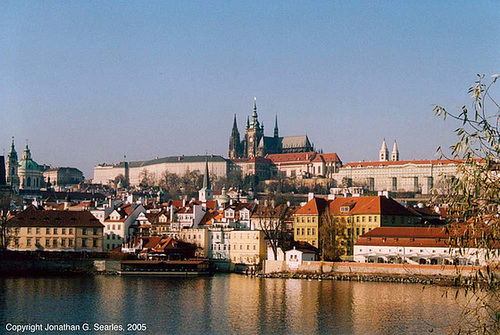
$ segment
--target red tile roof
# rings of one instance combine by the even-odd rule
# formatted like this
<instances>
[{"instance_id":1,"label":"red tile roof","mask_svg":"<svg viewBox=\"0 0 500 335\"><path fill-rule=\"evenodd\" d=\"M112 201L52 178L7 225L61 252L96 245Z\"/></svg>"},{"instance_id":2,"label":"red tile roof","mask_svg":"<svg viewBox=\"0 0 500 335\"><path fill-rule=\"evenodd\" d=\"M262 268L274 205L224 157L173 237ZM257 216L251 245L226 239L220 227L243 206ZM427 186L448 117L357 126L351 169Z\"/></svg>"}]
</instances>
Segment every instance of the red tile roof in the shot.
<instances>
[{"instance_id":1,"label":"red tile roof","mask_svg":"<svg viewBox=\"0 0 500 335\"><path fill-rule=\"evenodd\" d=\"M82 227L101 228L104 226L88 211L68 211L46 210L37 210L32 206L28 207L28 208L9 220L9 225L16 227Z\"/></svg>"},{"instance_id":2,"label":"red tile roof","mask_svg":"<svg viewBox=\"0 0 500 335\"><path fill-rule=\"evenodd\" d=\"M341 162L340 158L338 157L337 153L322 153L324 154L320 154L326 163L327 162Z\"/></svg>"},{"instance_id":3,"label":"red tile roof","mask_svg":"<svg viewBox=\"0 0 500 335\"><path fill-rule=\"evenodd\" d=\"M293 153L279 154L275 154L267 155L266 158L270 159L274 164L283 163L288 163L309 162L315 158L316 153L314 152L305 152L301 153Z\"/></svg>"},{"instance_id":4,"label":"red tile roof","mask_svg":"<svg viewBox=\"0 0 500 335\"><path fill-rule=\"evenodd\" d=\"M365 196L362 197L337 198L333 200L329 201L330 212L336 215L345 215L368 214L393 215L398 216L417 216L393 199L382 196ZM341 207L350 207L349 212L341 211Z\"/></svg>"},{"instance_id":5,"label":"red tile roof","mask_svg":"<svg viewBox=\"0 0 500 335\"><path fill-rule=\"evenodd\" d=\"M327 200L320 198L315 197L295 212L295 215L318 215L322 214L325 210L327 208L328 204Z\"/></svg>"}]
</instances>

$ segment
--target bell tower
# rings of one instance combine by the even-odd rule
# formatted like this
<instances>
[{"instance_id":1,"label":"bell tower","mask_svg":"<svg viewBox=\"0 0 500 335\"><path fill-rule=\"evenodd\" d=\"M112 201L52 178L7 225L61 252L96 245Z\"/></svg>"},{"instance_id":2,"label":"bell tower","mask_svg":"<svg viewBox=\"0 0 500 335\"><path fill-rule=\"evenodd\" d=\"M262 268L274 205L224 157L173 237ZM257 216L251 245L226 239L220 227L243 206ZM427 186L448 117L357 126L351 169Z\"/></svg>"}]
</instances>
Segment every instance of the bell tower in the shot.
<instances>
[{"instance_id":1,"label":"bell tower","mask_svg":"<svg viewBox=\"0 0 500 335\"><path fill-rule=\"evenodd\" d=\"M11 187L12 191L16 194L20 193L19 192L19 182L18 169L19 165L17 153L15 149L14 138L13 136L11 146L9 153L7 157L6 167L7 173L7 185Z\"/></svg>"}]
</instances>

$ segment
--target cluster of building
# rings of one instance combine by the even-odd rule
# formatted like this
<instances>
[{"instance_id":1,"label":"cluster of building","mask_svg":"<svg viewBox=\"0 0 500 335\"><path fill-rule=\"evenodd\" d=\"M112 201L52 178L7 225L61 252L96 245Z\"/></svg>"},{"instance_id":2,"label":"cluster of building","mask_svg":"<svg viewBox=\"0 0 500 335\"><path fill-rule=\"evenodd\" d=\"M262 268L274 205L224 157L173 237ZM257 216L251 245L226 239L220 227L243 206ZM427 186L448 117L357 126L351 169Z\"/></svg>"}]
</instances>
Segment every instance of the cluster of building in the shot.
<instances>
[{"instance_id":1,"label":"cluster of building","mask_svg":"<svg viewBox=\"0 0 500 335\"><path fill-rule=\"evenodd\" d=\"M58 192L67 186L83 183L83 174L75 168L53 168L35 163L27 143L19 161L13 140L6 162L0 155L0 192L12 192L28 199L35 199L33 205L18 213L9 220L11 235L9 248L17 250L120 252L139 254L146 258L176 254L172 250L181 246L187 251L183 255L210 259L231 268L238 264L259 265L266 258L285 258L295 264L304 259L314 260L322 253L324 228L329 220L341 240L340 247L350 259L360 262L444 263L459 261L484 264L484 257L477 252L464 257L450 252L442 211L420 207L406 207L390 197L388 191L428 194L456 176L459 162L448 160L401 161L396 140L390 155L385 138L379 153L379 161L342 163L337 154L316 151L306 135L280 137L276 118L273 137L265 136L263 124L259 121L255 99L252 117L248 118L243 139L241 139L235 115L230 139L228 159L215 155L166 157L145 161L123 162L111 165L101 164L94 168L94 184L109 184L121 175L128 186L138 186L144 173L158 177L167 172L181 176L190 171L204 171L203 184L197 200L163 200L160 194L137 198L135 194L127 194L120 199L115 191L105 195L94 192ZM212 176L225 177L233 171L241 171L243 176L253 175L262 180L281 178L326 180L334 187L329 197L318 197L311 194L301 206L277 205L255 201L253 192L244 195L241 191L221 189L215 196L210 181L209 169ZM282 233L279 250L273 249L274 230ZM361 196L365 191L380 192L378 196Z\"/></svg>"},{"instance_id":2,"label":"cluster of building","mask_svg":"<svg viewBox=\"0 0 500 335\"><path fill-rule=\"evenodd\" d=\"M6 185L11 189L13 193L28 196L38 196L41 189L53 188L57 190L69 185L76 185L84 181L83 173L79 170L75 168L65 167L59 167L55 168L45 165L40 165L32 159L31 152L27 142L20 160L18 157L13 138L9 152L7 156L6 163L2 162L1 169L3 174L6 174Z\"/></svg>"},{"instance_id":3,"label":"cluster of building","mask_svg":"<svg viewBox=\"0 0 500 335\"><path fill-rule=\"evenodd\" d=\"M334 187L360 187L366 191L412 192L413 193L428 194L434 189L438 190L448 181L456 175L458 162L451 160L414 160L400 161L400 154L396 141L390 154L384 138L379 154L379 161L352 162L344 164L336 153L323 153L316 150L307 135L280 136L277 116L276 116L273 136L265 136L263 124L259 121L255 99L252 116L248 117L243 138L241 138L235 114L229 142L228 159L218 155L200 156L174 156L142 161L121 162L116 164L99 164L94 169L94 184L109 184L119 176L123 176L128 184L135 187L141 183L141 175L145 173L159 178L166 171L182 176L190 171L202 171L204 162L208 160L212 174L218 177L227 177L232 171L241 171L243 177L248 175L257 176L261 181L283 177L296 180L313 179L323 180Z\"/></svg>"},{"instance_id":4,"label":"cluster of building","mask_svg":"<svg viewBox=\"0 0 500 335\"><path fill-rule=\"evenodd\" d=\"M322 227L329 218L342 227L342 247L349 258L359 262L389 262L434 264L460 261L466 263L481 264L485 261L478 252L464 257L449 251L449 240L442 216L434 210L421 207L409 208L384 195L372 196L339 197L332 194L327 198L310 195L308 201L299 206L264 204L256 202L244 202L233 199L224 191L215 199L210 183L208 162L205 162L204 180L198 199L162 202L155 198L134 202L132 197L128 201L93 196L90 200L72 201L69 194L63 201L36 203L11 218L8 225L11 232L10 249L24 251L35 250L58 251L117 252L139 255L147 259L152 259L162 256L207 258L217 263L221 268L232 269L239 265L260 266L265 259L284 257L293 266L303 261L317 259L322 251ZM283 238L276 256L271 247L272 232L279 229Z\"/></svg>"}]
</instances>

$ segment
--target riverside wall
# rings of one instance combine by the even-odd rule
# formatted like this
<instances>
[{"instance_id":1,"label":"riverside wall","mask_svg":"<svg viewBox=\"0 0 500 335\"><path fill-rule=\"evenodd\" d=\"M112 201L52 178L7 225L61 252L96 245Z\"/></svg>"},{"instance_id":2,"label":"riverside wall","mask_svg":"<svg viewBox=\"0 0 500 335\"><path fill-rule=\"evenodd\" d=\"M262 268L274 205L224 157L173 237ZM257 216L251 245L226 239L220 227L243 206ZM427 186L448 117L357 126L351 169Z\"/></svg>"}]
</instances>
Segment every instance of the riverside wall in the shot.
<instances>
[{"instance_id":1,"label":"riverside wall","mask_svg":"<svg viewBox=\"0 0 500 335\"><path fill-rule=\"evenodd\" d=\"M0 276L25 275L33 275L80 274L116 274L120 267L120 260L44 260L38 259L40 260L4 260L0 261Z\"/></svg>"},{"instance_id":2,"label":"riverside wall","mask_svg":"<svg viewBox=\"0 0 500 335\"><path fill-rule=\"evenodd\" d=\"M286 272L293 273L321 274L328 273L341 275L386 276L395 276L399 277L412 276L456 277L458 275L469 277L482 267L445 265L425 265L403 264L362 263L342 262L304 262L296 268L289 268L284 261L270 261L265 261L264 274L282 273Z\"/></svg>"}]
</instances>

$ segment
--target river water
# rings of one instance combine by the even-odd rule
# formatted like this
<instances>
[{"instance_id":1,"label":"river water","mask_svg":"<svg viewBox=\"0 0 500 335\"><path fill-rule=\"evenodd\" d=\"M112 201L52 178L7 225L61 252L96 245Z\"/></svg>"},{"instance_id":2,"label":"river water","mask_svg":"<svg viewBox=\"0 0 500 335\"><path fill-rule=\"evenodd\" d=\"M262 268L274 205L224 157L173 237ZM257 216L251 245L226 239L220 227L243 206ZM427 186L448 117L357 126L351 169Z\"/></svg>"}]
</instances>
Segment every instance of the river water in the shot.
<instances>
[{"instance_id":1,"label":"river water","mask_svg":"<svg viewBox=\"0 0 500 335\"><path fill-rule=\"evenodd\" d=\"M445 334L450 332L449 326L455 324L459 314L459 305L453 300L454 289L441 287L412 284L344 282L291 279L271 279L253 278L235 274L219 274L213 277L187 278L103 276L86 277L0 278L0 333L14 334L12 326L44 325L89 325L90 331L52 331L53 334L93 333L106 334L128 333L125 328L136 329L135 333L154 334L402 334ZM124 327L124 331L101 330L112 325Z\"/></svg>"}]
</instances>

